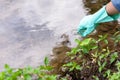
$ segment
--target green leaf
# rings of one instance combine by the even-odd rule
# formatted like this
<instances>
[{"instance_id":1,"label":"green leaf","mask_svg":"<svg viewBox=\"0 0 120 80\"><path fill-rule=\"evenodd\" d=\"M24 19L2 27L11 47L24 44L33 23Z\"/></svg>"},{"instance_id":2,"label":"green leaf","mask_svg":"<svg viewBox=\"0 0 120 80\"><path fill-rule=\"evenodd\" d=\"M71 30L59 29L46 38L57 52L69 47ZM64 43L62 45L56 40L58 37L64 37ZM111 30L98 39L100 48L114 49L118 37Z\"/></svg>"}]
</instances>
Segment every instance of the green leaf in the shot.
<instances>
[{"instance_id":1,"label":"green leaf","mask_svg":"<svg viewBox=\"0 0 120 80\"><path fill-rule=\"evenodd\" d=\"M62 78L59 80L68 80L66 78Z\"/></svg>"},{"instance_id":2,"label":"green leaf","mask_svg":"<svg viewBox=\"0 0 120 80\"><path fill-rule=\"evenodd\" d=\"M92 38L88 38L84 40L83 40L80 45L80 46L84 46L89 44L91 42Z\"/></svg>"},{"instance_id":3,"label":"green leaf","mask_svg":"<svg viewBox=\"0 0 120 80\"><path fill-rule=\"evenodd\" d=\"M92 76L95 80L99 80L100 79L96 76Z\"/></svg>"},{"instance_id":4,"label":"green leaf","mask_svg":"<svg viewBox=\"0 0 120 80\"><path fill-rule=\"evenodd\" d=\"M105 43L108 44L108 40L104 40Z\"/></svg>"},{"instance_id":5,"label":"green leaf","mask_svg":"<svg viewBox=\"0 0 120 80\"><path fill-rule=\"evenodd\" d=\"M25 76L25 80L32 80L32 77L29 75L25 75L24 78Z\"/></svg>"},{"instance_id":6,"label":"green leaf","mask_svg":"<svg viewBox=\"0 0 120 80\"><path fill-rule=\"evenodd\" d=\"M57 76L55 75L46 75L45 74L44 79L41 80L57 80Z\"/></svg>"},{"instance_id":7,"label":"green leaf","mask_svg":"<svg viewBox=\"0 0 120 80\"><path fill-rule=\"evenodd\" d=\"M45 65L47 66L49 63L48 57L45 57L44 62Z\"/></svg>"},{"instance_id":8,"label":"green leaf","mask_svg":"<svg viewBox=\"0 0 120 80\"><path fill-rule=\"evenodd\" d=\"M86 38L88 39L83 39L85 40L81 41L80 45L79 45L83 53L90 53L88 52L92 49L96 49L97 48L96 41L95 39L91 38Z\"/></svg>"},{"instance_id":9,"label":"green leaf","mask_svg":"<svg viewBox=\"0 0 120 80\"><path fill-rule=\"evenodd\" d=\"M102 65L100 61L98 61L99 68L99 72L101 72L104 68L107 63L108 62L104 62Z\"/></svg>"},{"instance_id":10,"label":"green leaf","mask_svg":"<svg viewBox=\"0 0 120 80\"><path fill-rule=\"evenodd\" d=\"M110 76L111 71L109 70L108 70L104 73L104 77L105 77L109 78Z\"/></svg>"},{"instance_id":11,"label":"green leaf","mask_svg":"<svg viewBox=\"0 0 120 80\"><path fill-rule=\"evenodd\" d=\"M69 69L70 72L74 70L74 67L73 67Z\"/></svg>"},{"instance_id":12,"label":"green leaf","mask_svg":"<svg viewBox=\"0 0 120 80\"><path fill-rule=\"evenodd\" d=\"M63 65L65 67L70 67L74 64L71 62L68 63Z\"/></svg>"},{"instance_id":13,"label":"green leaf","mask_svg":"<svg viewBox=\"0 0 120 80\"><path fill-rule=\"evenodd\" d=\"M5 64L4 68L6 69L4 70L10 74L13 72L13 69L8 66L10 65L6 64Z\"/></svg>"},{"instance_id":14,"label":"green leaf","mask_svg":"<svg viewBox=\"0 0 120 80\"><path fill-rule=\"evenodd\" d=\"M79 64L78 66L77 64L76 69L77 70L81 70L82 69Z\"/></svg>"},{"instance_id":15,"label":"green leaf","mask_svg":"<svg viewBox=\"0 0 120 80\"><path fill-rule=\"evenodd\" d=\"M98 46L92 46L92 49L94 49L98 48Z\"/></svg>"},{"instance_id":16,"label":"green leaf","mask_svg":"<svg viewBox=\"0 0 120 80\"><path fill-rule=\"evenodd\" d=\"M119 72L120 72L120 61L117 61L116 65Z\"/></svg>"},{"instance_id":17,"label":"green leaf","mask_svg":"<svg viewBox=\"0 0 120 80\"><path fill-rule=\"evenodd\" d=\"M5 72L0 72L0 80L4 80L5 76Z\"/></svg>"},{"instance_id":18,"label":"green leaf","mask_svg":"<svg viewBox=\"0 0 120 80\"><path fill-rule=\"evenodd\" d=\"M40 70L48 70L49 71L53 69L53 67L51 66L46 66L42 65L38 68L40 68Z\"/></svg>"},{"instance_id":19,"label":"green leaf","mask_svg":"<svg viewBox=\"0 0 120 80\"><path fill-rule=\"evenodd\" d=\"M102 65L103 69L107 63L106 60Z\"/></svg>"},{"instance_id":20,"label":"green leaf","mask_svg":"<svg viewBox=\"0 0 120 80\"><path fill-rule=\"evenodd\" d=\"M110 63L113 63L118 57L118 53L117 52L113 53L110 57Z\"/></svg>"},{"instance_id":21,"label":"green leaf","mask_svg":"<svg viewBox=\"0 0 120 80\"><path fill-rule=\"evenodd\" d=\"M79 39L75 39L75 42L79 45L81 42Z\"/></svg>"}]
</instances>

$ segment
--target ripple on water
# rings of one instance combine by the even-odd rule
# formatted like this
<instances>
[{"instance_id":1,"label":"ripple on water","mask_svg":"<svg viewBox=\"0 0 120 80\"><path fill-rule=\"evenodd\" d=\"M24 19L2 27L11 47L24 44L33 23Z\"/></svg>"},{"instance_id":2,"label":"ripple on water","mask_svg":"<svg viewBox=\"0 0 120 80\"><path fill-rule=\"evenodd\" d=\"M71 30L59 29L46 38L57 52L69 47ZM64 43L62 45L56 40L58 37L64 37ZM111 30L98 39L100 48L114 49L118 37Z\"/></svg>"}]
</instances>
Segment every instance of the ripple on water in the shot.
<instances>
[{"instance_id":1,"label":"ripple on water","mask_svg":"<svg viewBox=\"0 0 120 80\"><path fill-rule=\"evenodd\" d=\"M7 63L13 67L21 67L29 65L35 66L40 64L43 62L43 58L47 55L47 56L50 55L53 46L55 46L55 43L60 39L59 37L64 33L69 35L71 40L75 39L73 37L74 34L72 33L73 29L77 29L76 28L79 23L79 20L85 15L83 7L80 5L84 5L82 4L82 0L72 0L68 1L62 0L18 0L0 0L0 25L0 51L1 49L0 56L0 67L1 71L3 69L3 65Z\"/></svg>"}]
</instances>

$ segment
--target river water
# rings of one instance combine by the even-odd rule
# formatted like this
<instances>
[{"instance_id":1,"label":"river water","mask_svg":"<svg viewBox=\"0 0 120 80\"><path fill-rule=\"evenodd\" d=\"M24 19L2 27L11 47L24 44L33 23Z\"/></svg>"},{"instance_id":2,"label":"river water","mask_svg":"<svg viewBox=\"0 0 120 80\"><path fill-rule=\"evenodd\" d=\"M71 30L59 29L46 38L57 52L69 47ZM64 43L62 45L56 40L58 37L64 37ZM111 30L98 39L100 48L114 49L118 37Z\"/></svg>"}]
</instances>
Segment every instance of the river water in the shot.
<instances>
[{"instance_id":1,"label":"river water","mask_svg":"<svg viewBox=\"0 0 120 80\"><path fill-rule=\"evenodd\" d=\"M82 0L69 0L71 1L65 0L0 0L0 70L3 70L4 64L8 64L12 67L14 68L27 66L29 65L33 66L37 66L43 63L43 60L45 56L49 56L52 52L52 48L57 44L55 43L60 41L60 37L62 34L66 34L69 35L71 42L75 40L74 39L79 35L74 35L77 27L81 18L85 17Z\"/></svg>"}]
</instances>

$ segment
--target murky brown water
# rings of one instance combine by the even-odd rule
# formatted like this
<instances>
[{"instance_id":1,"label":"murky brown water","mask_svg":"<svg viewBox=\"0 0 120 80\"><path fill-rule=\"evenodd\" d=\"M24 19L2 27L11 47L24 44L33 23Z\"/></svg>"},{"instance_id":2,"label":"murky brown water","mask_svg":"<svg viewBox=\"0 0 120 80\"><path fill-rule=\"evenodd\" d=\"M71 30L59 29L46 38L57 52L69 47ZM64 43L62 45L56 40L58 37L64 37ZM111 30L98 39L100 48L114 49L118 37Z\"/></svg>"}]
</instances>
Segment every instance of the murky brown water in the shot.
<instances>
[{"instance_id":1,"label":"murky brown water","mask_svg":"<svg viewBox=\"0 0 120 80\"><path fill-rule=\"evenodd\" d=\"M81 18L85 17L82 0L69 0L71 1L65 0L0 0L0 70L2 70L4 65L4 64L8 64L13 67L23 67L28 65L35 66L39 65L42 63L45 56L49 56L52 52L52 48L57 44L55 43L61 41L60 35L65 34L69 35L70 40L73 44L75 38L79 36L75 35L77 36L74 35L74 29L75 31L77 27ZM73 46L74 46L74 44L70 45Z\"/></svg>"}]
</instances>

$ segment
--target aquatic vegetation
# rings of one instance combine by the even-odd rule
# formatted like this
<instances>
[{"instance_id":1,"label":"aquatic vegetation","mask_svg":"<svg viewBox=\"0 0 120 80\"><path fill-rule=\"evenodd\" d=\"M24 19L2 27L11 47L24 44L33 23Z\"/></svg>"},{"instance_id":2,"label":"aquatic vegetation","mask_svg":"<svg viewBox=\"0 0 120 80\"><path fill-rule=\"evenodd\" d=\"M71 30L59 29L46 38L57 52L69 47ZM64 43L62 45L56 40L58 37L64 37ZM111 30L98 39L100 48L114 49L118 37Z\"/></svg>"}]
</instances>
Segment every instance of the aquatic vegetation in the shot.
<instances>
[{"instance_id":1,"label":"aquatic vegetation","mask_svg":"<svg viewBox=\"0 0 120 80\"><path fill-rule=\"evenodd\" d=\"M103 35L99 35L97 39L93 38L86 38L82 40L76 39L75 42L77 42L78 45L75 47L71 49L71 51L66 53L66 54L69 58L70 59L66 59L65 63L58 69L61 69L61 72L58 74L62 77L68 75L69 75L69 79L68 77L67 80L119 80L120 78L118 75L120 72L120 67L118 67L119 65L120 64L119 59L120 61L119 49L117 49L119 44L120 40L117 38L117 43L116 41L116 37L118 37L120 34L120 32L119 31L109 38L107 34ZM111 43L113 47L113 48L110 47ZM117 63L118 65L116 65Z\"/></svg>"},{"instance_id":2,"label":"aquatic vegetation","mask_svg":"<svg viewBox=\"0 0 120 80\"><path fill-rule=\"evenodd\" d=\"M81 70L82 69L79 64L78 64L75 62L70 62L68 63L63 65L63 67L68 67L69 69L69 71L77 70Z\"/></svg>"},{"instance_id":3,"label":"aquatic vegetation","mask_svg":"<svg viewBox=\"0 0 120 80\"><path fill-rule=\"evenodd\" d=\"M29 66L24 68L13 69L6 64L5 66L5 70L1 72L0 73L0 80L119 80L120 78L120 53L119 47L120 45L120 41L119 37L120 33L119 31L112 36L108 38L108 35L99 35L97 39L90 37L89 39L89 37L82 40L76 39L75 41L77 44L77 46L73 48L71 48L71 51L65 52L64 55L61 56L64 58L60 58L60 56L57 56L55 59L57 59L55 66L51 65L51 60L50 62L46 56L44 60L44 65L40 65L39 67L34 68ZM61 63L58 62L59 65L57 65L57 60L62 61ZM110 47L111 43L113 48ZM58 60L60 59L62 59L63 60ZM70 50L69 48L68 50ZM60 55L60 53L58 54ZM66 57L63 57L64 56ZM57 71L59 72L56 72Z\"/></svg>"},{"instance_id":4,"label":"aquatic vegetation","mask_svg":"<svg viewBox=\"0 0 120 80\"><path fill-rule=\"evenodd\" d=\"M1 72L0 73L0 80L56 80L57 76L53 74L49 74L48 71L51 71L53 68L47 64L49 63L47 56L44 61L44 64L46 65L42 65L36 68L33 68L29 66L30 67L26 67L21 69L14 69L10 67L8 67L10 66L6 64L5 67L5 71Z\"/></svg>"}]
</instances>

